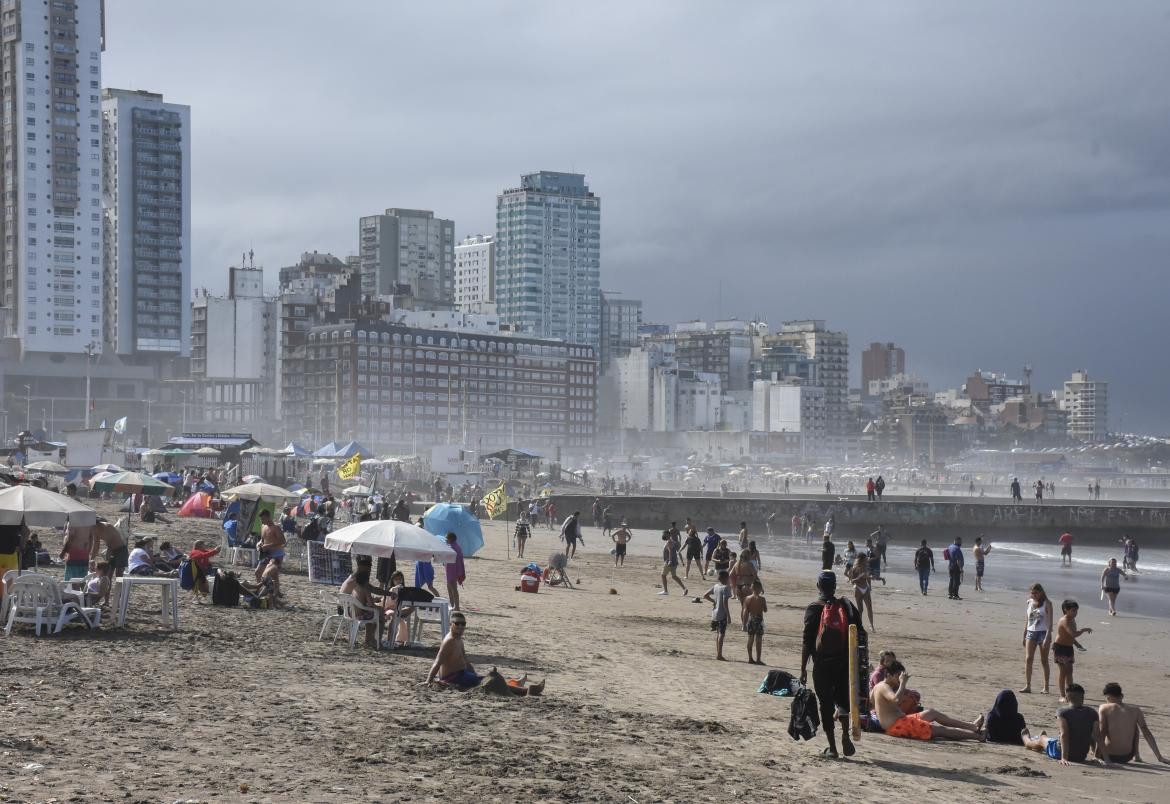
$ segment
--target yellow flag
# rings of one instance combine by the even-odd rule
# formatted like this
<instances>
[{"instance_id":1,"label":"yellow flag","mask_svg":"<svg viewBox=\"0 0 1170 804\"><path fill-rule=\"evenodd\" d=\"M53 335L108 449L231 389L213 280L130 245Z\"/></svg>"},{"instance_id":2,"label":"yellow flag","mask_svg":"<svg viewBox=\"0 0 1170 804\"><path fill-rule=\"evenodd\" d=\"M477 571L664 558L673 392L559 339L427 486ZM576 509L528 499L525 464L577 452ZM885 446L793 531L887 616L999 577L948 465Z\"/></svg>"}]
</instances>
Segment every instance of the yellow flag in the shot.
<instances>
[{"instance_id":1,"label":"yellow flag","mask_svg":"<svg viewBox=\"0 0 1170 804\"><path fill-rule=\"evenodd\" d=\"M361 456L360 453L347 460L337 468L337 475L343 480L349 480L358 475L360 471Z\"/></svg>"},{"instance_id":2,"label":"yellow flag","mask_svg":"<svg viewBox=\"0 0 1170 804\"><path fill-rule=\"evenodd\" d=\"M506 492L505 484L502 481L497 488L484 496L482 503L490 519L493 519L505 511L509 501Z\"/></svg>"}]
</instances>

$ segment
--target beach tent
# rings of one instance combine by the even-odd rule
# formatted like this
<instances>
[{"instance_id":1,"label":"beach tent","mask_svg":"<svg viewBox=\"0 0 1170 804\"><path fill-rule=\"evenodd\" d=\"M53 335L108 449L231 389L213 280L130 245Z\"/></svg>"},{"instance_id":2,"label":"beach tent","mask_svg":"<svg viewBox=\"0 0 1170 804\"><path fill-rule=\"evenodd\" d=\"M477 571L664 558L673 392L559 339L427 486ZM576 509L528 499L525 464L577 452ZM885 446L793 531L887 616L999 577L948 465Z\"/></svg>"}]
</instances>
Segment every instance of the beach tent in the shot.
<instances>
[{"instance_id":1,"label":"beach tent","mask_svg":"<svg viewBox=\"0 0 1170 804\"><path fill-rule=\"evenodd\" d=\"M210 495L204 492L199 492L194 494L184 503L179 512L179 517L186 517L209 518L214 515L210 508Z\"/></svg>"},{"instance_id":2,"label":"beach tent","mask_svg":"<svg viewBox=\"0 0 1170 804\"><path fill-rule=\"evenodd\" d=\"M447 532L455 532L456 540L466 557L472 556L485 546L480 522L467 508L461 505L445 503L437 503L424 512L423 523L426 530L444 540Z\"/></svg>"},{"instance_id":3,"label":"beach tent","mask_svg":"<svg viewBox=\"0 0 1170 804\"><path fill-rule=\"evenodd\" d=\"M335 442L331 441L318 449L311 454L315 457L322 458L332 458L337 456L337 452L339 445Z\"/></svg>"},{"instance_id":4,"label":"beach tent","mask_svg":"<svg viewBox=\"0 0 1170 804\"><path fill-rule=\"evenodd\" d=\"M292 457L309 457L313 454L301 445L295 442L290 442L283 450L284 453Z\"/></svg>"},{"instance_id":5,"label":"beach tent","mask_svg":"<svg viewBox=\"0 0 1170 804\"><path fill-rule=\"evenodd\" d=\"M334 531L326 536L325 549L380 558L394 558L398 561L432 561L436 563L445 564L455 561L455 553L445 542L426 530L410 523L393 520L374 520L352 524Z\"/></svg>"},{"instance_id":6,"label":"beach tent","mask_svg":"<svg viewBox=\"0 0 1170 804\"><path fill-rule=\"evenodd\" d=\"M349 443L337 448L336 452L333 457L344 459L350 458L357 454L368 455L375 454L355 441L350 441Z\"/></svg>"}]
</instances>

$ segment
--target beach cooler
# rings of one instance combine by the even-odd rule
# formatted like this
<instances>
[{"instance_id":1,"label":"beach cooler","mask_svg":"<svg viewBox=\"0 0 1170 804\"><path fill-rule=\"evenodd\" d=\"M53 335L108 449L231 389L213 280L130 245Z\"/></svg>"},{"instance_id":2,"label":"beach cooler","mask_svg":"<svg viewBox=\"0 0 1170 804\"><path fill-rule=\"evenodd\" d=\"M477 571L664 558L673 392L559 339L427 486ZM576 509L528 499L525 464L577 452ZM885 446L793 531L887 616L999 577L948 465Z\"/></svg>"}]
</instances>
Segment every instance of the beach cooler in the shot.
<instances>
[{"instance_id":1,"label":"beach cooler","mask_svg":"<svg viewBox=\"0 0 1170 804\"><path fill-rule=\"evenodd\" d=\"M526 574L521 576L520 587L522 592L533 593L537 593L541 584L541 580L539 576Z\"/></svg>"}]
</instances>

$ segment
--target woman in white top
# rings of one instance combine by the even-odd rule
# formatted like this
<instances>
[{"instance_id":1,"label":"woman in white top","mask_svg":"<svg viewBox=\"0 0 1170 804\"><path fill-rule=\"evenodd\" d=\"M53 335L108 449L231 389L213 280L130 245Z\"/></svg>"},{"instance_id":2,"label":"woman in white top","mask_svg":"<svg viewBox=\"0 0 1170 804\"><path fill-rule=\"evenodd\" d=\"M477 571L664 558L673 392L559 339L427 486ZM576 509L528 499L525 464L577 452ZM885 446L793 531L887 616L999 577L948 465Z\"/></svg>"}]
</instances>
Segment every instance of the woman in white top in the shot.
<instances>
[{"instance_id":1,"label":"woman in white top","mask_svg":"<svg viewBox=\"0 0 1170 804\"><path fill-rule=\"evenodd\" d=\"M1034 656L1039 645L1040 656L1044 679L1043 693L1048 694L1050 677L1049 662L1049 651L1052 639L1053 607L1042 586L1038 583L1032 585L1027 607L1027 624L1023 641L1026 651L1025 676L1025 686L1018 692L1030 694Z\"/></svg>"}]
</instances>

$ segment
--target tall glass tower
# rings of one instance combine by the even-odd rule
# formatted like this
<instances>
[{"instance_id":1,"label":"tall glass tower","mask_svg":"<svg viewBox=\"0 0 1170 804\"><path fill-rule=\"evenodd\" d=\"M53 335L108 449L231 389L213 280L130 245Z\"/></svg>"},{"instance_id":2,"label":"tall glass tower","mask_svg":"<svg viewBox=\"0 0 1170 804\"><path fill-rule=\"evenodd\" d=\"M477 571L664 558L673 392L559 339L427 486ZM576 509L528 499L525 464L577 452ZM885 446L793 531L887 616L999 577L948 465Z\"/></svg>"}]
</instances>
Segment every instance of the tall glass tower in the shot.
<instances>
[{"instance_id":1,"label":"tall glass tower","mask_svg":"<svg viewBox=\"0 0 1170 804\"><path fill-rule=\"evenodd\" d=\"M521 186L501 193L497 198L496 297L500 319L541 337L600 347L600 199L590 191L582 174L542 171L521 176Z\"/></svg>"}]
</instances>

